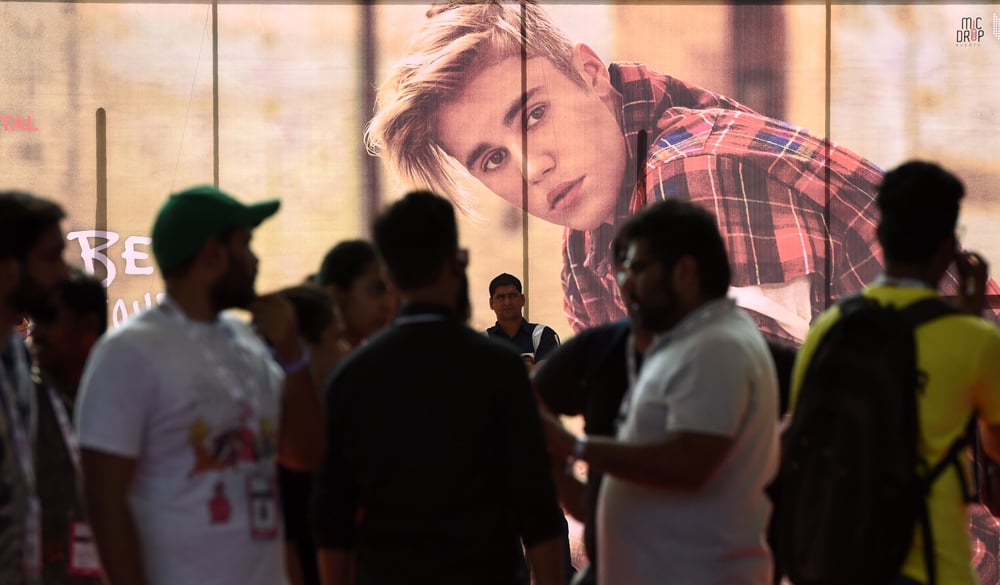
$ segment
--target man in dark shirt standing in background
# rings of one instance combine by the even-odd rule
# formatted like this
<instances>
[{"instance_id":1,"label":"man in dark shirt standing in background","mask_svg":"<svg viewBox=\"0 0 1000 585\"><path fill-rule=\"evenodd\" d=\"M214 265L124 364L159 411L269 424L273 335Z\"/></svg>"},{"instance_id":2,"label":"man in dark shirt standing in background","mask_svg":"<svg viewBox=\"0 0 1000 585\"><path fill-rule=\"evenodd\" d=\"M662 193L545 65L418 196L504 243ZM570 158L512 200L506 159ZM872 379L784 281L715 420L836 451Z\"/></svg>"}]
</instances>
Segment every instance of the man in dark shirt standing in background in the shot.
<instances>
[{"instance_id":1,"label":"man in dark shirt standing in background","mask_svg":"<svg viewBox=\"0 0 1000 585\"><path fill-rule=\"evenodd\" d=\"M465 325L468 309L467 252L459 248L453 207L444 198L418 191L393 204L374 224L374 239L391 278L401 295L403 307L392 325L339 365L326 385L327 443L314 500L314 527L324 585L348 583L528 584L521 550L523 544L537 585L563 584L565 523L552 486L551 469L526 370L514 352L485 339ZM440 367L441 347L451 348L448 368Z\"/></svg>"},{"instance_id":2,"label":"man in dark shirt standing in background","mask_svg":"<svg viewBox=\"0 0 1000 585\"><path fill-rule=\"evenodd\" d=\"M497 318L496 324L485 331L489 338L507 341L516 346L529 367L539 363L553 350L559 346L559 338L554 330L542 324L530 323L524 318L522 312L525 305L525 297L520 279L510 274L502 273L491 281L489 287L490 296L489 303Z\"/></svg>"}]
</instances>

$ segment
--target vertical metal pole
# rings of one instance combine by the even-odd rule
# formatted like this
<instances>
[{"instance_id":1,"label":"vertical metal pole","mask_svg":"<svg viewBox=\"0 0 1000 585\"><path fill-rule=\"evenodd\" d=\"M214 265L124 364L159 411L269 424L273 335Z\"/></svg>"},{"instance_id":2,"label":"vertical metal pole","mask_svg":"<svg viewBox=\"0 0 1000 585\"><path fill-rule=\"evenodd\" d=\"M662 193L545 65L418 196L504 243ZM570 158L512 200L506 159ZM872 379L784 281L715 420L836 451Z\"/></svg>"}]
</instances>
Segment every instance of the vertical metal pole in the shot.
<instances>
[{"instance_id":1,"label":"vertical metal pole","mask_svg":"<svg viewBox=\"0 0 1000 585\"><path fill-rule=\"evenodd\" d=\"M213 85L213 183L215 187L219 186L220 179L219 156L220 150L219 127L219 87L218 64L218 4L217 0L213 0L212 5L212 47Z\"/></svg>"}]
</instances>

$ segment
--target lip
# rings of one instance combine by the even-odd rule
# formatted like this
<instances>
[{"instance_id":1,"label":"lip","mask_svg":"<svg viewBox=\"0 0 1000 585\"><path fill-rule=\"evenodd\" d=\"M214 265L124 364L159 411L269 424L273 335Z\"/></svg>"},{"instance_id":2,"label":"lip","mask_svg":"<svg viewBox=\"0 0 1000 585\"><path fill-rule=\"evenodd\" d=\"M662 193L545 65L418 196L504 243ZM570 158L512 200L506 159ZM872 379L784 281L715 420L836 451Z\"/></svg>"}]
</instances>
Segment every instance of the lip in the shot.
<instances>
[{"instance_id":1,"label":"lip","mask_svg":"<svg viewBox=\"0 0 1000 585\"><path fill-rule=\"evenodd\" d=\"M574 197L579 192L579 187L583 180L583 176L575 180L563 183L557 186L546 195L546 200L550 210L555 210L563 208L568 205L568 201Z\"/></svg>"}]
</instances>

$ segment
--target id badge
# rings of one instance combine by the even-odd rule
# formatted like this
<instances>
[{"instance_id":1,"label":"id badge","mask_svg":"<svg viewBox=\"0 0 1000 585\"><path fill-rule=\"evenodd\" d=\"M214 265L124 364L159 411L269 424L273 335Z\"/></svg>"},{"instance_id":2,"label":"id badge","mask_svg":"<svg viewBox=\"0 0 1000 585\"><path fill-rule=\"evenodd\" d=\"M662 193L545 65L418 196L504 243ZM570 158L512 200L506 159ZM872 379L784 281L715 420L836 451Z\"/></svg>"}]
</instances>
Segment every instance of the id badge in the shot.
<instances>
[{"instance_id":1,"label":"id badge","mask_svg":"<svg viewBox=\"0 0 1000 585\"><path fill-rule=\"evenodd\" d=\"M279 519L277 491L274 475L261 472L248 474L247 481L247 498L249 505L249 520L251 537L255 539L272 539L277 537L279 533Z\"/></svg>"},{"instance_id":2,"label":"id badge","mask_svg":"<svg viewBox=\"0 0 1000 585\"><path fill-rule=\"evenodd\" d=\"M28 508L26 512L25 535L23 546L24 557L23 562L24 574L28 576L37 576L41 574L42 560L41 515L41 505L38 496L31 496L28 501Z\"/></svg>"},{"instance_id":3,"label":"id badge","mask_svg":"<svg viewBox=\"0 0 1000 585\"><path fill-rule=\"evenodd\" d=\"M100 574L100 563L97 548L89 524L81 522L73 522L70 531L69 564L69 574L79 576L96 576Z\"/></svg>"}]
</instances>

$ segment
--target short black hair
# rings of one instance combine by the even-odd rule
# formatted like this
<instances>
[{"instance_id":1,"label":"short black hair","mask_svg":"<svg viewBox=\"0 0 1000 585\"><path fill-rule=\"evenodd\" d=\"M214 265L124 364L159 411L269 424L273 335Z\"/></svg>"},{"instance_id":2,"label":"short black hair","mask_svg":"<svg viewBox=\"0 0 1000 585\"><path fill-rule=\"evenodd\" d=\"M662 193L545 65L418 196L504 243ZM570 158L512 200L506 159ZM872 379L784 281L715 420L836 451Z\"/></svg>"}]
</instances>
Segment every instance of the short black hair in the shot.
<instances>
[{"instance_id":1,"label":"short black hair","mask_svg":"<svg viewBox=\"0 0 1000 585\"><path fill-rule=\"evenodd\" d=\"M668 271L682 256L690 256L696 261L699 279L700 293L707 299L726 296L730 283L731 273L727 251L714 215L705 209L693 203L674 199L669 199L649 206L626 220L622 225L616 238L620 242L644 239L649 242L651 255Z\"/></svg>"},{"instance_id":2,"label":"short black hair","mask_svg":"<svg viewBox=\"0 0 1000 585\"><path fill-rule=\"evenodd\" d=\"M349 290L355 281L363 274L370 264L377 261L377 256L375 248L370 242L359 239L342 241L329 250L323 259L320 269L317 275L317 283L323 286L332 285L341 290Z\"/></svg>"},{"instance_id":3,"label":"short black hair","mask_svg":"<svg viewBox=\"0 0 1000 585\"><path fill-rule=\"evenodd\" d=\"M886 262L914 263L928 261L943 241L953 236L959 215L960 203L965 193L964 185L956 176L934 163L915 160L905 163L886 173L879 187L876 201L881 213L877 233Z\"/></svg>"},{"instance_id":4,"label":"short black hair","mask_svg":"<svg viewBox=\"0 0 1000 585\"><path fill-rule=\"evenodd\" d=\"M378 216L373 225L375 245L396 285L402 290L410 290L430 284L437 279L446 263L455 259L458 249L458 231L453 206L448 200L429 191L413 191L394 203Z\"/></svg>"},{"instance_id":5,"label":"short black hair","mask_svg":"<svg viewBox=\"0 0 1000 585\"><path fill-rule=\"evenodd\" d=\"M0 191L0 259L13 257L21 260L25 259L28 253L36 244L43 233L52 228L58 228L59 224L65 217L65 212L58 204L23 191Z\"/></svg>"},{"instance_id":6,"label":"short black hair","mask_svg":"<svg viewBox=\"0 0 1000 585\"><path fill-rule=\"evenodd\" d=\"M57 318L59 310L70 310L79 317L94 316L98 324L100 335L106 331L108 319L108 305L106 289L98 278L77 268L71 268L69 278L60 284L57 291L57 304L32 315L34 321L43 324L51 324Z\"/></svg>"},{"instance_id":7,"label":"short black hair","mask_svg":"<svg viewBox=\"0 0 1000 585\"><path fill-rule=\"evenodd\" d=\"M522 282L516 277L508 273L502 273L491 280L489 287L489 291L491 299L495 293L496 289L502 286L515 286L519 294L523 294Z\"/></svg>"}]
</instances>

